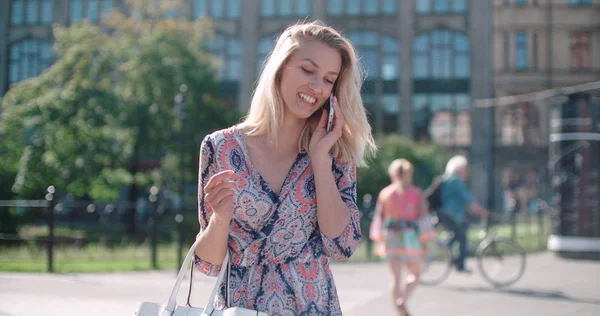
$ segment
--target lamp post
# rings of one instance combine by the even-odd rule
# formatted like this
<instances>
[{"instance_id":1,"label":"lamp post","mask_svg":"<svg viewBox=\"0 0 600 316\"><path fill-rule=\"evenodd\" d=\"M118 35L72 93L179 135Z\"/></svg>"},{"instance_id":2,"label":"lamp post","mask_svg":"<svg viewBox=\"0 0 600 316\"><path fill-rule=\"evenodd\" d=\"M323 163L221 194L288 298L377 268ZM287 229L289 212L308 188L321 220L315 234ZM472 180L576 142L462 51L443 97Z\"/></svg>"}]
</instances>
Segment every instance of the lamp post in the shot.
<instances>
[{"instance_id":1,"label":"lamp post","mask_svg":"<svg viewBox=\"0 0 600 316\"><path fill-rule=\"evenodd\" d=\"M177 118L180 122L179 143L179 155L180 159L179 164L180 186L179 190L180 194L180 202L175 219L177 227L178 239L177 266L182 265L183 239L183 234L182 230L185 188L184 152L185 136L185 129L184 129L186 117L185 106L185 98L187 90L187 85L181 84L178 95L176 95L174 100L176 108Z\"/></svg>"}]
</instances>

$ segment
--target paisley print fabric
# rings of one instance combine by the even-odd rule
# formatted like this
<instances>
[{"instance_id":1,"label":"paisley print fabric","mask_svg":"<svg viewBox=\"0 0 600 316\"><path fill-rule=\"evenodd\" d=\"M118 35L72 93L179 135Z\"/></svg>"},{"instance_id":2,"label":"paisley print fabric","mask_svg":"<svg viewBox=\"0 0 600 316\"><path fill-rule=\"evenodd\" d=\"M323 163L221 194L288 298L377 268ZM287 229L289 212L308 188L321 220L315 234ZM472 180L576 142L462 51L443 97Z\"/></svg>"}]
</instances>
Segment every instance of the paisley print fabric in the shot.
<instances>
[{"instance_id":1,"label":"paisley print fabric","mask_svg":"<svg viewBox=\"0 0 600 316\"><path fill-rule=\"evenodd\" d=\"M232 306L238 306L266 312L270 315L341 315L338 297L329 264L330 259L341 260L349 258L359 244L361 235L356 197L356 168L354 164L332 159L332 171L341 196L351 212L351 221L342 234L335 238L330 238L319 232L317 217L317 206L314 175L308 153L300 152L285 179L279 194L275 194L268 184L252 166L244 142L244 135L235 127L209 134L203 141L201 147L198 190L200 227L204 231L213 212L204 199L203 188L213 174L229 169L235 171L234 180L239 185L234 191L234 212L230 227L228 246L231 256L232 267L230 277L230 301ZM196 257L194 261L195 267L203 273L212 276L218 275L221 266L213 265ZM222 283L214 305L221 310L225 305L225 282Z\"/></svg>"}]
</instances>

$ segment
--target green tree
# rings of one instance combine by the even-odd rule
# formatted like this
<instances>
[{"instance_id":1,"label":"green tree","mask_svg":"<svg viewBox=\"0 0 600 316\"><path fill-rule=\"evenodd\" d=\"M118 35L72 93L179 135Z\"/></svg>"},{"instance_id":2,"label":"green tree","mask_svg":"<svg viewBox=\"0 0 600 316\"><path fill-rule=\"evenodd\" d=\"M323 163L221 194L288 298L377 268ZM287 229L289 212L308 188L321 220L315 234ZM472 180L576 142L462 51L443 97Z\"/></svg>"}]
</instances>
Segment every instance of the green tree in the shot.
<instances>
[{"instance_id":1,"label":"green tree","mask_svg":"<svg viewBox=\"0 0 600 316\"><path fill-rule=\"evenodd\" d=\"M7 139L1 156L11 158L6 170L16 169L16 178L11 189L22 196L39 198L49 184L53 184L60 194L67 194L73 197L105 200L117 198L123 186L128 186L128 201L133 202L140 194L147 195L141 189L151 184L171 186L178 176L180 152L178 138L182 131L174 104L174 98L182 84L187 84L185 144L183 159L187 182L195 182L199 145L205 134L233 123L240 117L237 111L219 101L214 92L219 90L215 78L217 62L206 50L205 45L212 33L208 21L179 21L160 19L160 13L143 11L139 20L114 13L109 21L100 27L84 22L67 27L54 27L56 62L40 76L17 84L11 88L2 101L2 115L0 127ZM135 210L128 212L128 232L135 232Z\"/></svg>"},{"instance_id":2,"label":"green tree","mask_svg":"<svg viewBox=\"0 0 600 316\"><path fill-rule=\"evenodd\" d=\"M393 160L401 158L407 159L413 164L414 170L414 184L423 189L427 188L435 176L441 174L447 160L451 157L451 153L436 144L416 143L406 137L390 134L392 135L377 135L376 140L379 149L376 157L371 160L368 167L358 169L358 184L357 191L359 203L365 194L371 194L374 200L378 195L380 190L390 183L389 177L387 173L387 169L389 165Z\"/></svg>"}]
</instances>

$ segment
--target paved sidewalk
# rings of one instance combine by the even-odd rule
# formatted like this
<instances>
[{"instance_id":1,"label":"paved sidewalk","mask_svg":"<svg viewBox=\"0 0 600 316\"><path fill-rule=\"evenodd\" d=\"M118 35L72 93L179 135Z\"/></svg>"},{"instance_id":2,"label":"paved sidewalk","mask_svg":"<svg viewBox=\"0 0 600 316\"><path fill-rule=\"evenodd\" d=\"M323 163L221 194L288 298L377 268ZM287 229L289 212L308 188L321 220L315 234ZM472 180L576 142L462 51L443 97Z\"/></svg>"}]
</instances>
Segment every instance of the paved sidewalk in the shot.
<instances>
[{"instance_id":1,"label":"paved sidewalk","mask_svg":"<svg viewBox=\"0 0 600 316\"><path fill-rule=\"evenodd\" d=\"M520 282L507 289L493 289L476 272L470 276L453 273L443 284L435 287L420 287L408 305L412 315L583 315L600 315L600 262L563 260L550 253L529 255L526 274ZM21 273L0 273L0 316L28 316L33 315L60 316L133 315L138 300L164 302L170 293L175 275L175 271L57 275ZM394 315L387 292L387 267L383 264L333 264L333 269L343 309L345 315ZM215 279L199 276L195 281L193 305L203 305L202 297L207 297ZM182 303L188 289L182 287L179 298Z\"/></svg>"}]
</instances>

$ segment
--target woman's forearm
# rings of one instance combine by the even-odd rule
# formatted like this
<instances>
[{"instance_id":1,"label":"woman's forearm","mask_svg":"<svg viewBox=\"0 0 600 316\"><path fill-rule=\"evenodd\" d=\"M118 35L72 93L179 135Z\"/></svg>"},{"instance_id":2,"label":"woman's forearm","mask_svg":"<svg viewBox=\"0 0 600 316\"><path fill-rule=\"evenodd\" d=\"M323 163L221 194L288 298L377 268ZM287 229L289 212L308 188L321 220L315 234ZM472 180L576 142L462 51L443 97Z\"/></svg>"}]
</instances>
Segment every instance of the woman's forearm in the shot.
<instances>
[{"instance_id":1,"label":"woman's forearm","mask_svg":"<svg viewBox=\"0 0 600 316\"><path fill-rule=\"evenodd\" d=\"M196 256L205 261L214 265L221 265L223 262L226 254L229 231L229 221L221 219L213 214L205 230L198 237L199 241L195 249Z\"/></svg>"},{"instance_id":2,"label":"woman's forearm","mask_svg":"<svg viewBox=\"0 0 600 316\"><path fill-rule=\"evenodd\" d=\"M317 217L320 230L326 237L334 238L341 235L350 222L350 211L342 199L331 170L331 161L327 156L327 159L312 161L315 182L317 201Z\"/></svg>"}]
</instances>

